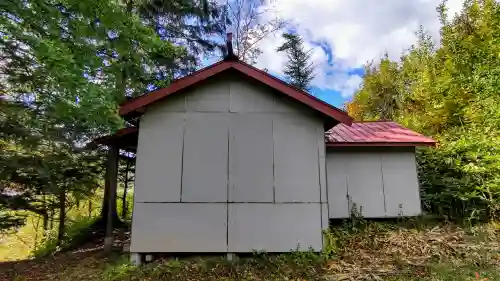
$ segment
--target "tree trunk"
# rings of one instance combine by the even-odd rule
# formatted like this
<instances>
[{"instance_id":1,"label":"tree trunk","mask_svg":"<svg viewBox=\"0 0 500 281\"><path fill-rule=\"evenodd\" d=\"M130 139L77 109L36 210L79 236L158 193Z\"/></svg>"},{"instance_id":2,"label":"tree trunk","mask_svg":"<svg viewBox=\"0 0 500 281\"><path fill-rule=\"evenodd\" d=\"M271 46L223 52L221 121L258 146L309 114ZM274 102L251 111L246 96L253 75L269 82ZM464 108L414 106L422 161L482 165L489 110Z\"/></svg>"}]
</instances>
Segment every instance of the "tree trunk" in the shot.
<instances>
[{"instance_id":1,"label":"tree trunk","mask_svg":"<svg viewBox=\"0 0 500 281\"><path fill-rule=\"evenodd\" d=\"M116 197L117 183L118 171L119 151L119 147L111 146L109 150L107 170L107 176L106 181L109 192L109 205L107 217L106 228L106 234L104 242L104 250L108 252L112 250L113 242L113 217L116 216Z\"/></svg>"},{"instance_id":2,"label":"tree trunk","mask_svg":"<svg viewBox=\"0 0 500 281\"><path fill-rule=\"evenodd\" d=\"M49 211L47 205L47 198L45 192L43 192L42 195L44 207L44 211L46 211L42 214L43 224L43 239L44 237L45 239L48 228L49 218Z\"/></svg>"},{"instance_id":3,"label":"tree trunk","mask_svg":"<svg viewBox=\"0 0 500 281\"><path fill-rule=\"evenodd\" d=\"M99 224L103 226L103 227L107 225L108 219L108 213L111 212L112 214L111 218L113 223L121 223L121 221L117 213L117 209L116 202L114 204L110 204L111 200L110 199L111 194L110 191L108 177L109 179L109 171L108 167L106 170L105 177L105 186L103 202L99 221Z\"/></svg>"},{"instance_id":4,"label":"tree trunk","mask_svg":"<svg viewBox=\"0 0 500 281\"><path fill-rule=\"evenodd\" d=\"M49 220L49 224L48 229L51 230L53 229L54 225L54 216L55 212L53 207L51 211L50 209Z\"/></svg>"},{"instance_id":5,"label":"tree trunk","mask_svg":"<svg viewBox=\"0 0 500 281\"><path fill-rule=\"evenodd\" d=\"M124 190L122 200L122 219L125 221L127 213L127 191L129 183L129 177L130 161L132 161L128 158L129 154L128 156L129 153L127 153L127 157L126 162L127 160L125 172L124 186Z\"/></svg>"},{"instance_id":6,"label":"tree trunk","mask_svg":"<svg viewBox=\"0 0 500 281\"><path fill-rule=\"evenodd\" d=\"M60 190L59 197L59 220L58 233L57 244L59 247L62 243L64 238L65 230L65 225L66 211L65 207L66 199L66 191L64 188Z\"/></svg>"},{"instance_id":7,"label":"tree trunk","mask_svg":"<svg viewBox=\"0 0 500 281\"><path fill-rule=\"evenodd\" d=\"M92 211L93 207L92 200L89 199L88 204L88 216L91 217L92 215Z\"/></svg>"},{"instance_id":8,"label":"tree trunk","mask_svg":"<svg viewBox=\"0 0 500 281\"><path fill-rule=\"evenodd\" d=\"M42 215L43 223L43 235L45 238L46 233L48 230L49 222L49 218L48 213L46 213Z\"/></svg>"}]
</instances>

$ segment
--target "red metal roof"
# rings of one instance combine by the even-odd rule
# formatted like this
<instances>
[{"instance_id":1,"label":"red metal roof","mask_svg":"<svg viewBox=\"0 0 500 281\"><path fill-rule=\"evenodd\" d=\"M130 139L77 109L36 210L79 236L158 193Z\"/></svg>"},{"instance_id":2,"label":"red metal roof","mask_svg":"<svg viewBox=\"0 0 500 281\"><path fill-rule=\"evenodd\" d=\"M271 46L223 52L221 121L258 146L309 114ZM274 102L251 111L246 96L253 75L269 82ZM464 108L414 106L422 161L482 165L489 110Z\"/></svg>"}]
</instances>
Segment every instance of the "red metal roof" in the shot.
<instances>
[{"instance_id":1,"label":"red metal roof","mask_svg":"<svg viewBox=\"0 0 500 281\"><path fill-rule=\"evenodd\" d=\"M422 146L420 145L434 146L437 142L431 138L430 138L406 128L392 121L376 121L372 122L354 122L351 126L347 126L344 124L339 124L326 132L326 138L327 146L411 146Z\"/></svg>"},{"instance_id":2,"label":"red metal roof","mask_svg":"<svg viewBox=\"0 0 500 281\"><path fill-rule=\"evenodd\" d=\"M352 123L352 118L344 111L328 104L307 93L288 84L279 79L274 77L269 74L243 62L238 60L226 60L214 64L175 81L167 87L152 92L128 101L120 106L119 113L122 117L140 113L141 109L166 97L213 76L217 74L230 69L235 70L247 76L267 85L272 88L316 110L326 116L334 120L335 122L329 122L332 126L339 122L349 125Z\"/></svg>"}]
</instances>

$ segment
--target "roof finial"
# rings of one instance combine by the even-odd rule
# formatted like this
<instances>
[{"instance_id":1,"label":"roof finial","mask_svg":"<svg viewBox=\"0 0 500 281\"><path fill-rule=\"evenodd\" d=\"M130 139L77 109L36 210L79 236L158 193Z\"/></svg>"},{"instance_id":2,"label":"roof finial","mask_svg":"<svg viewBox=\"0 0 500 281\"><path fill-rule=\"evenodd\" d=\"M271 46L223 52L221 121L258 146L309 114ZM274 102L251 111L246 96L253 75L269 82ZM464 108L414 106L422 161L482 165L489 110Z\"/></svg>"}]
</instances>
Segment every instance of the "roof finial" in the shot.
<instances>
[{"instance_id":1,"label":"roof finial","mask_svg":"<svg viewBox=\"0 0 500 281\"><path fill-rule=\"evenodd\" d=\"M227 32L227 38L226 42L227 52L225 59L226 60L237 60L237 56L234 54L232 42L233 36L233 34L229 32L228 34Z\"/></svg>"}]
</instances>

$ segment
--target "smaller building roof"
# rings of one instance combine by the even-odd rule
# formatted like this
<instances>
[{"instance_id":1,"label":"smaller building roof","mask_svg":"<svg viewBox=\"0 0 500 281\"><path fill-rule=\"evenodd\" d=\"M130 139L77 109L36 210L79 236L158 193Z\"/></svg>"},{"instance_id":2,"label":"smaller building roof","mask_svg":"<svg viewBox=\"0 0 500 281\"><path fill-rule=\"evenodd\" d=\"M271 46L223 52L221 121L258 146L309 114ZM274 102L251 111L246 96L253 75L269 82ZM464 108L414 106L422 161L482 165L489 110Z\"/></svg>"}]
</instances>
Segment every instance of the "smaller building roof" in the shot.
<instances>
[{"instance_id":1,"label":"smaller building roof","mask_svg":"<svg viewBox=\"0 0 500 281\"><path fill-rule=\"evenodd\" d=\"M101 137L94 140L93 143L98 144L110 146L116 146L127 151L132 152L136 152L138 137L138 127L127 127L119 130L113 134Z\"/></svg>"},{"instance_id":2,"label":"smaller building roof","mask_svg":"<svg viewBox=\"0 0 500 281\"><path fill-rule=\"evenodd\" d=\"M354 122L351 126L347 126L344 124L339 124L326 132L326 142L328 147L363 146L434 146L437 142L431 138L430 138L406 128L396 122L388 121L375 121L371 122Z\"/></svg>"}]
</instances>

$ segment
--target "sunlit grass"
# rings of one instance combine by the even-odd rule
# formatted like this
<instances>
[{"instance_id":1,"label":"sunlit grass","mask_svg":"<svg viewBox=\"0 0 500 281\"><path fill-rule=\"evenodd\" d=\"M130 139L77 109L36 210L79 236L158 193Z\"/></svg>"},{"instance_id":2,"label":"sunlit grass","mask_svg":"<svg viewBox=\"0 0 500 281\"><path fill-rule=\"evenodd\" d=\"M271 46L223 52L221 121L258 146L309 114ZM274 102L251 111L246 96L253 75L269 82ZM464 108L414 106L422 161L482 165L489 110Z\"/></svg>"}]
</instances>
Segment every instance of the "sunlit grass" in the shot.
<instances>
[{"instance_id":1,"label":"sunlit grass","mask_svg":"<svg viewBox=\"0 0 500 281\"><path fill-rule=\"evenodd\" d=\"M0 262L5 261L21 260L28 258L33 250L41 241L41 227L38 227L38 234L36 226L42 224L42 219L35 216L31 216L27 218L26 223L23 227L19 228L16 232L7 234L0 234Z\"/></svg>"},{"instance_id":2,"label":"sunlit grass","mask_svg":"<svg viewBox=\"0 0 500 281\"><path fill-rule=\"evenodd\" d=\"M7 261L21 260L30 258L35 250L41 246L43 234L42 223L41 217L32 215L27 217L26 224L15 231L8 234L0 234L0 262ZM67 210L68 222L75 220L81 221L87 218L94 218L100 214L102 202L102 194L98 194L93 197L85 200L82 200L78 206L74 205ZM127 196L128 212L125 220L129 222L132 212L133 190L129 190ZM117 210L119 215L122 215L123 206L122 199L123 189L119 189L117 196ZM55 233L57 228L57 213L55 217L52 233Z\"/></svg>"},{"instance_id":3,"label":"sunlit grass","mask_svg":"<svg viewBox=\"0 0 500 281\"><path fill-rule=\"evenodd\" d=\"M5 234L0 234L0 262L7 261L21 260L30 258L35 250L40 247L42 243L43 234L42 217L31 215L26 218L26 224L15 231ZM79 207L74 206L68 210L68 221L78 218L85 217L92 217L99 214L101 203L101 199L97 196L94 198L90 199L93 207L89 212L89 200L82 201ZM52 232L55 232L57 228L57 213L54 220Z\"/></svg>"}]
</instances>

